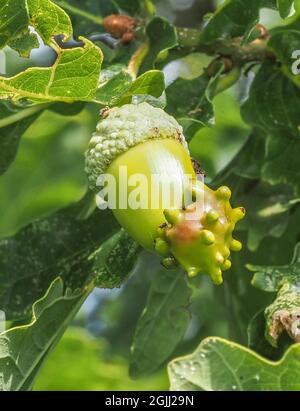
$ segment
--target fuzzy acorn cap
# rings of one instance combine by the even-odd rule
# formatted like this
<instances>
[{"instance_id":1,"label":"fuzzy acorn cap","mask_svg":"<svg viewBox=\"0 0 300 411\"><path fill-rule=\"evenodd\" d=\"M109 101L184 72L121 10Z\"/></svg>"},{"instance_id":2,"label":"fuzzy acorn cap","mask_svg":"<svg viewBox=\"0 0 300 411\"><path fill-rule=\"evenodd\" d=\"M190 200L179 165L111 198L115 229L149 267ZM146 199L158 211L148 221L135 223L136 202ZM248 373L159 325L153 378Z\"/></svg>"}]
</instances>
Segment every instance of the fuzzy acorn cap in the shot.
<instances>
[{"instance_id":1,"label":"fuzzy acorn cap","mask_svg":"<svg viewBox=\"0 0 300 411\"><path fill-rule=\"evenodd\" d=\"M98 177L106 171L115 158L140 143L153 139L173 139L179 141L189 154L187 143L183 134L182 128L175 119L160 108L156 108L145 102L138 104L128 104L121 107L116 107L105 112L105 118L101 119L97 125L96 130L91 139L86 154L86 165L85 170L88 176L89 184L91 189L95 189Z\"/></svg>"}]
</instances>

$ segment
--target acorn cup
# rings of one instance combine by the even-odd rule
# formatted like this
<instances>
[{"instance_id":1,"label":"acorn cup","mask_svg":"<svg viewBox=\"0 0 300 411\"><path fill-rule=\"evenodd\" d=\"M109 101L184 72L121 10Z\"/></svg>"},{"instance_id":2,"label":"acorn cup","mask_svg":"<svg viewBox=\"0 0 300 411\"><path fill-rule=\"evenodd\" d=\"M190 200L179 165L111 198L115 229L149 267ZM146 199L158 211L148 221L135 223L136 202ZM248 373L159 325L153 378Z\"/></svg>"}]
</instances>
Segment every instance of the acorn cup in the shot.
<instances>
[{"instance_id":1,"label":"acorn cup","mask_svg":"<svg viewBox=\"0 0 300 411\"><path fill-rule=\"evenodd\" d=\"M175 119L160 109L145 103L130 104L108 110L98 124L89 144L86 154L86 169L91 189L98 192L102 189L96 185L102 175L113 176L115 183L114 190L115 198L113 212L120 225L141 245L147 250L154 251L162 257L163 267L172 268L181 265L190 278L200 273L209 274L215 284L222 284L222 272L231 268L230 251L239 251L242 247L240 242L232 238L232 233L237 222L245 216L245 210L241 207L232 209L229 201L231 193L228 187L221 187L214 191L197 179L181 127Z\"/></svg>"}]
</instances>

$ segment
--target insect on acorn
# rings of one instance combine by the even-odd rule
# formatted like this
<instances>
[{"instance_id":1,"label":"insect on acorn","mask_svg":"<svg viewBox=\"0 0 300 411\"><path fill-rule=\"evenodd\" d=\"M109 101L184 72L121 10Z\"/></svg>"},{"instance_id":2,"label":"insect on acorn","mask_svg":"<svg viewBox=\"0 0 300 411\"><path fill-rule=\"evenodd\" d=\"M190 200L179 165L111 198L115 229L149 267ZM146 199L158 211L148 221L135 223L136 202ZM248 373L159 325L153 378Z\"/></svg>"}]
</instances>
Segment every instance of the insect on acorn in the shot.
<instances>
[{"instance_id":1,"label":"insect on acorn","mask_svg":"<svg viewBox=\"0 0 300 411\"><path fill-rule=\"evenodd\" d=\"M162 258L162 264L167 268L172 268L179 264L184 268L190 278L200 273L207 273L217 285L223 282L222 272L231 268L230 251L239 251L242 247L240 242L232 238L232 233L237 222L245 216L245 210L241 207L232 209L229 201L231 196L230 188L224 186L214 191L197 179L182 128L174 118L162 110L145 103L129 104L105 111L105 117L101 119L90 141L86 156L86 169L91 189L97 190L97 179L104 173L112 175L117 183L116 196L124 183L120 177L120 169L126 168L128 179L137 174L143 174L149 182L153 175L168 176L173 187L181 187L183 193L186 189L185 176L190 176L191 203L185 205L181 197L170 209L165 209L160 201L158 207L153 207L153 192L148 184L146 190L151 200L149 207L136 209L117 207L113 210L115 217L133 238L146 249L157 252ZM129 187L128 196L133 192L134 187Z\"/></svg>"}]
</instances>

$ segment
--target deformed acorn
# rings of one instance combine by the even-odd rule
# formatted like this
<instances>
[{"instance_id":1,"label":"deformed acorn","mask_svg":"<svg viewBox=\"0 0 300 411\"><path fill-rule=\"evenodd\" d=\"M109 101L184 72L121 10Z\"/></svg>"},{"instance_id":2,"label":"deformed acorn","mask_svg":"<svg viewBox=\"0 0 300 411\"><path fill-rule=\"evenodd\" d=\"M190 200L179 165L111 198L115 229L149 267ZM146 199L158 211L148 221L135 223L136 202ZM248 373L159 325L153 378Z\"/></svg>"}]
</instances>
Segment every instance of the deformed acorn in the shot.
<instances>
[{"instance_id":1,"label":"deformed acorn","mask_svg":"<svg viewBox=\"0 0 300 411\"><path fill-rule=\"evenodd\" d=\"M200 273L207 273L217 285L223 282L222 273L231 267L230 250L239 251L242 244L231 236L237 222L245 216L245 210L241 207L232 209L230 202L231 193L229 187L221 187L214 191L197 179L181 127L176 120L161 109L153 107L147 103L129 104L106 111L105 116L99 123L89 145L86 155L86 169L91 189L96 189L98 177L104 173L114 176L116 183L116 208L112 211L119 222L135 240L145 248L156 252L163 258L162 263L166 268L173 268L180 264L185 270L190 278ZM120 193L127 183L120 175L120 169L126 169L127 182L136 175L143 175L148 183L143 189L149 200L146 207L120 207ZM186 175L190 180L191 202L186 205L181 197L167 210L152 188L151 184L153 176L166 177L174 191L180 187L184 193L186 189ZM126 189L126 200L135 194L136 186L129 185Z\"/></svg>"}]
</instances>

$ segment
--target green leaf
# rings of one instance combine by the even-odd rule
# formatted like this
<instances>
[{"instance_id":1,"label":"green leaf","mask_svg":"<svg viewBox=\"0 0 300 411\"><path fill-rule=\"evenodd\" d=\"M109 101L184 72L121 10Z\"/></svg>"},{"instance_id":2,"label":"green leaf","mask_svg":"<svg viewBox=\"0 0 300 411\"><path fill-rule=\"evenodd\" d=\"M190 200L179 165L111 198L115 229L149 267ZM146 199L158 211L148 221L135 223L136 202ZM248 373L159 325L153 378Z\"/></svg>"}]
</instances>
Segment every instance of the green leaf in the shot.
<instances>
[{"instance_id":1,"label":"green leaf","mask_svg":"<svg viewBox=\"0 0 300 411\"><path fill-rule=\"evenodd\" d=\"M294 187L297 194L300 195L300 180L299 159L298 155L300 147L300 142L299 138L288 138L284 135L280 136L268 136L266 144L267 155L262 170L262 175L265 180L273 184L285 183Z\"/></svg>"},{"instance_id":2,"label":"green leaf","mask_svg":"<svg viewBox=\"0 0 300 411\"><path fill-rule=\"evenodd\" d=\"M86 290L79 292L70 293L70 291L64 291L64 285L61 279L57 278L53 282L43 297L34 303L32 310L32 319L29 324L13 328L0 334L0 367L1 371L0 386L0 391L16 391L29 390L39 369L43 363L50 350L61 336L72 319L88 295L90 290Z\"/></svg>"},{"instance_id":3,"label":"green leaf","mask_svg":"<svg viewBox=\"0 0 300 411\"><path fill-rule=\"evenodd\" d=\"M213 77L208 76L206 72L197 78L190 80L180 78L176 80L166 89L167 103L166 111L177 118L180 123L184 126L184 130L186 135L191 138L200 128L207 126L213 125L215 121L214 114L213 98L215 89L223 69L223 65L220 65L219 69Z\"/></svg>"},{"instance_id":4,"label":"green leaf","mask_svg":"<svg viewBox=\"0 0 300 411\"><path fill-rule=\"evenodd\" d=\"M232 169L231 165L234 157L239 158L238 154L247 139L249 135L249 128L242 120L240 114L240 107L232 92L228 91L217 95L213 100L215 115L215 123L214 127L207 127L200 129L189 143L189 147L192 157L199 161L200 165L206 172L210 179L213 179L217 173L220 173L221 184L227 184L226 180L226 174L230 173ZM246 168L248 161L242 167Z\"/></svg>"},{"instance_id":5,"label":"green leaf","mask_svg":"<svg viewBox=\"0 0 300 411\"><path fill-rule=\"evenodd\" d=\"M226 0L215 12L204 28L200 37L200 41L204 43L209 43L218 40L222 40L237 37L247 37L259 21L259 13L261 8L266 7L275 8L275 4L276 0L252 0L248 2L246 8L244 0Z\"/></svg>"},{"instance_id":6,"label":"green leaf","mask_svg":"<svg viewBox=\"0 0 300 411\"><path fill-rule=\"evenodd\" d=\"M156 60L160 52L173 48L177 43L177 34L175 29L173 25L167 20L160 17L154 17L146 27L146 34L148 38L149 47L149 51L144 59L140 69L140 73L144 73L144 72L153 68Z\"/></svg>"},{"instance_id":7,"label":"green leaf","mask_svg":"<svg viewBox=\"0 0 300 411\"><path fill-rule=\"evenodd\" d=\"M248 234L248 240L247 244L250 251L255 251L258 247L264 238L269 236L280 239L287 227L289 222L289 217L291 209L300 203L300 198L294 198L292 193L288 186L278 185L280 186L271 186L264 183L260 183L246 191L246 195L239 193L238 197L240 204L243 204L247 211L247 216L240 228L246 230Z\"/></svg>"},{"instance_id":8,"label":"green leaf","mask_svg":"<svg viewBox=\"0 0 300 411\"><path fill-rule=\"evenodd\" d=\"M79 102L69 103L60 102L53 104L49 105L49 110L53 112L57 113L63 116L73 116L77 115L82 111L85 106L85 102L77 101Z\"/></svg>"},{"instance_id":9,"label":"green leaf","mask_svg":"<svg viewBox=\"0 0 300 411\"><path fill-rule=\"evenodd\" d=\"M266 132L275 135L281 135L287 139L295 137L299 140L300 136L299 128L300 92L294 84L286 78L280 70L273 65L266 63L261 67L254 80L250 90L250 94L248 99L242 107L242 113L245 121L254 126L260 128Z\"/></svg>"},{"instance_id":10,"label":"green leaf","mask_svg":"<svg viewBox=\"0 0 300 411\"><path fill-rule=\"evenodd\" d=\"M151 70L143 74L133 81L130 75L126 72L122 71L110 79L96 91L96 99L100 104L112 106L115 105L121 105L131 103L133 96L144 95L150 95L157 98L160 97L164 90L164 77L162 72L157 70Z\"/></svg>"},{"instance_id":11,"label":"green leaf","mask_svg":"<svg viewBox=\"0 0 300 411\"><path fill-rule=\"evenodd\" d=\"M94 271L93 275L95 286L109 288L120 287L120 286L124 280L124 274L127 275L133 268L137 258L137 256L141 250L140 246L123 230L121 230L107 240L93 255L94 263Z\"/></svg>"},{"instance_id":12,"label":"green leaf","mask_svg":"<svg viewBox=\"0 0 300 411\"><path fill-rule=\"evenodd\" d=\"M15 39L22 34L28 32L29 15L28 14L27 4L25 0L0 0L0 19L1 23L0 28L0 48L2 48L10 42L10 41Z\"/></svg>"},{"instance_id":13,"label":"green leaf","mask_svg":"<svg viewBox=\"0 0 300 411\"><path fill-rule=\"evenodd\" d=\"M105 106L112 105L116 105L120 99L120 97L126 93L130 89L132 82L132 78L129 73L123 70L107 80L104 84L100 86L96 92L96 98L99 103Z\"/></svg>"},{"instance_id":14,"label":"green leaf","mask_svg":"<svg viewBox=\"0 0 300 411\"><path fill-rule=\"evenodd\" d=\"M292 8L294 4L294 0L277 0L277 7L279 10L280 14L283 19L287 18L290 14L292 10Z\"/></svg>"},{"instance_id":15,"label":"green leaf","mask_svg":"<svg viewBox=\"0 0 300 411\"><path fill-rule=\"evenodd\" d=\"M39 42L35 34L27 32L23 35L22 36L11 41L10 42L10 47L17 51L20 55L22 57L29 57L32 49L40 47L39 46Z\"/></svg>"},{"instance_id":16,"label":"green leaf","mask_svg":"<svg viewBox=\"0 0 300 411\"><path fill-rule=\"evenodd\" d=\"M0 237L5 237L13 235L23 227L38 219L43 218L58 210L68 206L82 197L86 191L86 177L84 171L84 158L82 154L95 123L95 119L85 109L79 114L69 117L54 113L50 110L45 110L42 114L27 130L22 137L16 161L10 167L5 175L0 180L1 199L0 204L0 215L5 215L5 218L0 219ZM43 107L43 105L29 107L35 109ZM68 104L70 109L74 105Z\"/></svg>"},{"instance_id":17,"label":"green leaf","mask_svg":"<svg viewBox=\"0 0 300 411\"><path fill-rule=\"evenodd\" d=\"M226 169L227 170L236 174L239 176L250 179L256 179L260 178L261 174L261 170L264 164L266 147L266 142L264 134L261 130L254 130L254 133L250 135L248 139L241 149L234 158L232 162L230 163Z\"/></svg>"},{"instance_id":18,"label":"green leaf","mask_svg":"<svg viewBox=\"0 0 300 411\"><path fill-rule=\"evenodd\" d=\"M271 38L268 43L268 47L272 53L274 53L278 59L282 64L281 71L300 89L300 77L298 69L299 65L299 59L300 55L299 51L300 47L300 11L293 19L292 23L283 26L272 30L271 34Z\"/></svg>"},{"instance_id":19,"label":"green leaf","mask_svg":"<svg viewBox=\"0 0 300 411\"><path fill-rule=\"evenodd\" d=\"M67 50L58 49L58 56L53 66L48 68L30 68L19 74L11 78L0 78L0 98L17 100L26 99L36 102L50 102L57 101L72 102L77 100L84 101L92 101L96 92L102 61L102 53L100 49L88 40L84 40L86 45L82 48L65 49Z\"/></svg>"},{"instance_id":20,"label":"green leaf","mask_svg":"<svg viewBox=\"0 0 300 411\"><path fill-rule=\"evenodd\" d=\"M184 275L181 271L161 271L156 274L151 285L150 293L144 310L139 320L136 330L131 350L130 372L133 377L136 377L150 373L156 370L172 353L185 334L189 321L190 315L187 309L191 295L191 290L188 286L185 280Z\"/></svg>"},{"instance_id":21,"label":"green leaf","mask_svg":"<svg viewBox=\"0 0 300 411\"><path fill-rule=\"evenodd\" d=\"M177 118L180 122L185 119L189 119L191 124L197 122L198 128L200 128L213 123L213 107L211 102L207 97L206 90L208 86L210 79L205 73L198 78L190 80L179 78L166 89L167 103L166 111Z\"/></svg>"},{"instance_id":22,"label":"green leaf","mask_svg":"<svg viewBox=\"0 0 300 411\"><path fill-rule=\"evenodd\" d=\"M34 301L43 295L51 281L59 275L67 286L73 290L82 287L93 278L97 278L97 285L106 288L119 286L132 268L139 250L135 243L122 232L108 241L110 237L121 230L110 212L96 210L86 219L80 218L85 206L85 202L91 200L87 197L80 202L45 218L32 223L19 231L15 236L0 240L0 279L2 285L0 291L0 308L6 312L7 319L16 319L26 317Z\"/></svg>"},{"instance_id":23,"label":"green leaf","mask_svg":"<svg viewBox=\"0 0 300 411\"><path fill-rule=\"evenodd\" d=\"M266 155L262 167L261 174L264 179L272 184L286 183L292 185L299 193L300 187L300 175L298 157L300 145L299 117L300 103L300 90L277 68L269 64L265 64L259 71L252 85L250 92L250 96L242 108L242 113L244 120L253 126L260 129L265 136L266 142L265 149Z\"/></svg>"},{"instance_id":24,"label":"green leaf","mask_svg":"<svg viewBox=\"0 0 300 411\"><path fill-rule=\"evenodd\" d=\"M26 0L30 18L29 25L32 25L41 37L43 41L47 44L51 44L52 38L56 35L64 35L65 39L69 39L73 33L71 22L69 16L59 7L53 2L49 0Z\"/></svg>"},{"instance_id":25,"label":"green leaf","mask_svg":"<svg viewBox=\"0 0 300 411\"><path fill-rule=\"evenodd\" d=\"M242 346L220 338L207 338L201 343L196 351L191 355L173 360L168 367L170 382L171 385L170 390L182 391L190 390L197 391L300 391L300 386L299 362L300 354L300 344L294 345L288 350L280 361L275 362L269 361L259 356L254 352Z\"/></svg>"},{"instance_id":26,"label":"green leaf","mask_svg":"<svg viewBox=\"0 0 300 411\"><path fill-rule=\"evenodd\" d=\"M162 72L157 70L150 70L140 76L134 81L133 81L128 89L120 99L118 102L118 105L122 105L131 102L133 96L144 95L149 95L157 98L160 97L164 90L165 86L164 81L164 77Z\"/></svg>"},{"instance_id":27,"label":"green leaf","mask_svg":"<svg viewBox=\"0 0 300 411\"><path fill-rule=\"evenodd\" d=\"M20 121L16 121L11 124L0 127L0 175L6 172L6 171L10 165L14 160L16 155L21 137L28 127L34 122L41 112L41 109L36 110L34 109L29 112L33 114L27 116L28 112L28 109L22 109L15 107L7 102L0 102L0 125L3 119L5 122L13 116L17 118L21 117ZM26 113L26 117L22 118L25 113Z\"/></svg>"},{"instance_id":28,"label":"green leaf","mask_svg":"<svg viewBox=\"0 0 300 411\"><path fill-rule=\"evenodd\" d=\"M265 310L266 326L266 336L269 342L275 347L279 337L285 330L294 341L300 342L299 316L300 312L300 242L295 248L293 259L289 265L281 266L262 266L248 265L247 268L251 271L256 272L251 283L256 287L267 292L277 292L276 300Z\"/></svg>"},{"instance_id":29,"label":"green leaf","mask_svg":"<svg viewBox=\"0 0 300 411\"><path fill-rule=\"evenodd\" d=\"M33 39L33 36L29 34L29 26L33 26L46 44L50 44L55 35L63 35L67 39L72 36L72 27L71 22L67 14L59 7L50 0L1 0L0 5L0 20L2 23L0 26L0 49L8 44L12 47L20 51L20 53L27 56L32 48L37 46L37 41Z\"/></svg>"}]
</instances>

